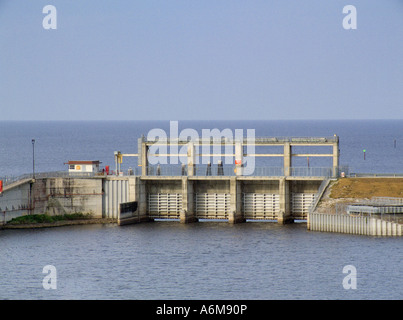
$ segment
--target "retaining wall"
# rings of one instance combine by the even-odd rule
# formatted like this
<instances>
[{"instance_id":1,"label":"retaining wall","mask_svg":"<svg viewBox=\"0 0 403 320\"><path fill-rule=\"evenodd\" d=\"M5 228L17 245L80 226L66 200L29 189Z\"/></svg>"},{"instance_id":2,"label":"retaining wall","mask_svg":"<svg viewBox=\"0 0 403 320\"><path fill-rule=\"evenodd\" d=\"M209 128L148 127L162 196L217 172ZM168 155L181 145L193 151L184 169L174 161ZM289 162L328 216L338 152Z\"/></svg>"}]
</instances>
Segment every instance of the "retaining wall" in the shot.
<instances>
[{"instance_id":1,"label":"retaining wall","mask_svg":"<svg viewBox=\"0 0 403 320\"><path fill-rule=\"evenodd\" d=\"M383 236L402 236L403 232L403 225L392 221L386 221L374 216L352 216L345 214L343 214L309 213L308 217L307 226L309 230L314 231L333 232L362 235Z\"/></svg>"}]
</instances>

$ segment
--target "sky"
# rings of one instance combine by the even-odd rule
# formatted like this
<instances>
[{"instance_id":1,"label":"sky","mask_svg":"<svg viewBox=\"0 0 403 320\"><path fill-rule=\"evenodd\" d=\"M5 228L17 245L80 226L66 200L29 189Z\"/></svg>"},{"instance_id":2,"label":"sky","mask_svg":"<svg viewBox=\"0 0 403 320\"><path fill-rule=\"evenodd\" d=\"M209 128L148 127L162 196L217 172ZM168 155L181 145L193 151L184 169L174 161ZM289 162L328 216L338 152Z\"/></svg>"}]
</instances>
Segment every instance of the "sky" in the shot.
<instances>
[{"instance_id":1,"label":"sky","mask_svg":"<svg viewBox=\"0 0 403 320\"><path fill-rule=\"evenodd\" d=\"M117 0L0 0L0 120L199 120L356 119L403 119L403 0L359 0L355 1L291 0L196 0L160 0L127 1ZM348 5L356 7L357 29L345 29L343 8ZM42 24L47 15L42 8L52 4L56 9L57 29L45 29Z\"/></svg>"}]
</instances>

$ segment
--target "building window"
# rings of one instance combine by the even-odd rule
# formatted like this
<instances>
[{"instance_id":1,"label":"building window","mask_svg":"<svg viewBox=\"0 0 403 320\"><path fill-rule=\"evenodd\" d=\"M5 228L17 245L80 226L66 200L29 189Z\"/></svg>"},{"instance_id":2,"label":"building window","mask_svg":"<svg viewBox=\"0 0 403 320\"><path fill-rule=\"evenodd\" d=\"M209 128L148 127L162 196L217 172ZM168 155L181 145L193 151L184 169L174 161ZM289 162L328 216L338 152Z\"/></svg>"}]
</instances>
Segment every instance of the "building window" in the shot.
<instances>
[{"instance_id":1,"label":"building window","mask_svg":"<svg viewBox=\"0 0 403 320\"><path fill-rule=\"evenodd\" d=\"M69 165L69 169L74 170L75 169L75 165Z\"/></svg>"}]
</instances>

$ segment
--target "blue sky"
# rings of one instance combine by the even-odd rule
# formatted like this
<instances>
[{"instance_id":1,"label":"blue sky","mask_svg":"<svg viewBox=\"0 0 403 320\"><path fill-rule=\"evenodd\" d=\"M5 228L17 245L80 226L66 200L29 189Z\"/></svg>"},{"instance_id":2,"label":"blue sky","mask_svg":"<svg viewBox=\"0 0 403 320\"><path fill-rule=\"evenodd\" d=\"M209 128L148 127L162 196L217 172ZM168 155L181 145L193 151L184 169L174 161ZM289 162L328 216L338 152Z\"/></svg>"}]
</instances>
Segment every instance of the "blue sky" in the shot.
<instances>
[{"instance_id":1,"label":"blue sky","mask_svg":"<svg viewBox=\"0 0 403 320\"><path fill-rule=\"evenodd\" d=\"M182 0L148 1L97 0L74 1L60 0L0 0L0 120L204 120L343 119L403 119L403 0L328 1L318 0L294 1L288 0L240 1L236 0L202 1ZM42 27L43 7L50 4L57 8L57 30L46 30ZM342 11L345 5L354 5L357 10L357 30L345 30L341 24L345 15Z\"/></svg>"}]
</instances>

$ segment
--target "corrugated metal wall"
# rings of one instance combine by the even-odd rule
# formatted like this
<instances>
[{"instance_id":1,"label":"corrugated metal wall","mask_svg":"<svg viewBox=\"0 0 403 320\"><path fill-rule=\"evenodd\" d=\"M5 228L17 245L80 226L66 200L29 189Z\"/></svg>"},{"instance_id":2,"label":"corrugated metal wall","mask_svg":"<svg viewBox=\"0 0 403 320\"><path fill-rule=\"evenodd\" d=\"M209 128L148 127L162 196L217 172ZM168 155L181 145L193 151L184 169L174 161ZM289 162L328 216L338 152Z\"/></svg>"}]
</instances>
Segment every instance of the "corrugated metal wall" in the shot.
<instances>
[{"instance_id":1,"label":"corrugated metal wall","mask_svg":"<svg viewBox=\"0 0 403 320\"><path fill-rule=\"evenodd\" d=\"M309 216L309 229L313 231L335 232L353 234L379 236L402 236L403 232L403 225L395 222L387 221L375 217L363 216L354 216L342 214L311 213L310 213Z\"/></svg>"},{"instance_id":2,"label":"corrugated metal wall","mask_svg":"<svg viewBox=\"0 0 403 320\"><path fill-rule=\"evenodd\" d=\"M118 218L119 208L120 203L129 202L129 182L127 179L123 180L115 179L111 180L105 179L107 180L103 180L103 192L104 190L103 199L103 218Z\"/></svg>"}]
</instances>

